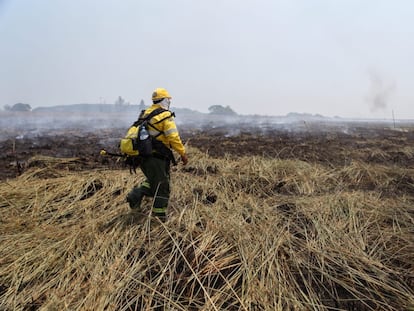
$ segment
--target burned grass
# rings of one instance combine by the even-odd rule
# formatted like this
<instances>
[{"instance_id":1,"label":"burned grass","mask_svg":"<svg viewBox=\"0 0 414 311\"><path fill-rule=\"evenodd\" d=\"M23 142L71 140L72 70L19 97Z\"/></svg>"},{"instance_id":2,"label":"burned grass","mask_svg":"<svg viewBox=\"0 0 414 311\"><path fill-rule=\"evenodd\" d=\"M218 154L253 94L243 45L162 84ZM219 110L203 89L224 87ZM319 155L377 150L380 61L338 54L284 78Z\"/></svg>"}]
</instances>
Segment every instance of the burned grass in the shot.
<instances>
[{"instance_id":1,"label":"burned grass","mask_svg":"<svg viewBox=\"0 0 414 311\"><path fill-rule=\"evenodd\" d=\"M411 310L414 306L414 168L407 162L389 162L390 152L402 153L408 158L413 150L409 143L374 152L367 138L365 148L348 148L346 143L335 143L341 161L320 161L308 150L309 154L294 158L296 148L285 151L290 157L262 154L245 154L232 152L221 155L189 143L190 163L185 167L180 165L172 169L172 192L168 222L162 223L150 217L151 199L145 202L146 208L138 212L129 212L125 199L126 193L144 178L142 174L132 175L116 162L100 165L79 169L79 158L35 157L20 176L3 181L0 186L0 310L153 310ZM372 154L384 161L369 161Z\"/></svg>"}]
</instances>

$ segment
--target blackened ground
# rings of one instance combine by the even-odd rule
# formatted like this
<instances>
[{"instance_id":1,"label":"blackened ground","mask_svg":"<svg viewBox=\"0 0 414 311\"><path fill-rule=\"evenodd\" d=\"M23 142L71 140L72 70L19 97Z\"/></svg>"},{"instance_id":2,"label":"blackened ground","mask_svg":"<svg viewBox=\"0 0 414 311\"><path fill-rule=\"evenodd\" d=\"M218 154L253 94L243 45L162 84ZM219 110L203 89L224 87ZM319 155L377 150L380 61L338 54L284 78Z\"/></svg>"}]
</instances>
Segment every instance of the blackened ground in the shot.
<instances>
[{"instance_id":1,"label":"blackened ground","mask_svg":"<svg viewBox=\"0 0 414 311\"><path fill-rule=\"evenodd\" d=\"M348 165L351 160L388 165L396 165L404 167L414 167L414 158L412 153L414 149L414 131L400 131L392 129L383 129L355 128L351 134L339 132L305 132L273 131L258 135L245 132L233 137L226 137L224 132L208 133L194 133L190 138L190 145L196 147L214 157L222 157L227 154L231 156L243 156L256 155L284 159L294 159L334 166Z\"/></svg>"},{"instance_id":2,"label":"blackened ground","mask_svg":"<svg viewBox=\"0 0 414 311\"><path fill-rule=\"evenodd\" d=\"M198 130L181 129L181 137L189 146L197 148L213 157L232 156L260 156L284 159L297 159L333 167L348 165L352 160L387 165L393 165L408 168L414 168L413 152L414 148L414 133L413 128L406 130L379 127L361 126L345 131L322 129L314 131L294 131L279 129L275 130L245 129L231 136L227 127ZM16 177L31 166L41 165L39 161L29 161L35 156L47 156L61 158L77 158L75 164L69 168L73 170L85 170L108 167L109 166L122 168L122 161L117 161L116 157L104 157L100 155L100 150L105 149L110 152L117 153L117 146L119 139L124 133L124 129L113 129L90 133L78 130L52 131L40 134L22 135L0 141L0 181Z\"/></svg>"}]
</instances>

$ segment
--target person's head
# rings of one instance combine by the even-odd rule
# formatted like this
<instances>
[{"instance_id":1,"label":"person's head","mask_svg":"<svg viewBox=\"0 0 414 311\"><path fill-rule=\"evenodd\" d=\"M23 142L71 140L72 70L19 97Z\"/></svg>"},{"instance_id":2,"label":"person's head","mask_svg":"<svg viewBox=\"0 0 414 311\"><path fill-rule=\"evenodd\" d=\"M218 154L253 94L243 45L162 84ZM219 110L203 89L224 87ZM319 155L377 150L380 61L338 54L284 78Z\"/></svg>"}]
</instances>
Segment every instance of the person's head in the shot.
<instances>
[{"instance_id":1,"label":"person's head","mask_svg":"<svg viewBox=\"0 0 414 311\"><path fill-rule=\"evenodd\" d=\"M171 101L171 97L167 90L163 88L156 88L152 94L152 98L153 104L160 104L161 107L165 109L169 109Z\"/></svg>"}]
</instances>

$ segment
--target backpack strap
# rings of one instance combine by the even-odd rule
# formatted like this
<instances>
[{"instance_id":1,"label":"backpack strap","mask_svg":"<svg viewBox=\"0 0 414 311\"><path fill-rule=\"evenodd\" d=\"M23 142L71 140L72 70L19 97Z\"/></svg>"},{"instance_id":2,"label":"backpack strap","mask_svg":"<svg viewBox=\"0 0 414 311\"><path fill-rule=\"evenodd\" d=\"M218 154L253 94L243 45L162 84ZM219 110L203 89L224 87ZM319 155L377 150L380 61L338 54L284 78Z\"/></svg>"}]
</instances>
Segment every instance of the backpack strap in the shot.
<instances>
[{"instance_id":1,"label":"backpack strap","mask_svg":"<svg viewBox=\"0 0 414 311\"><path fill-rule=\"evenodd\" d=\"M159 108L155 110L146 117L145 120L149 120L156 115L157 115L165 111L171 112L170 113L170 115L152 124L150 122L146 123L155 130L159 132L156 136L154 136L155 138L163 134L163 131L161 131L155 127L155 125L160 123L167 119L175 116L175 113L172 112L168 110L161 108ZM156 112L158 113L155 113Z\"/></svg>"},{"instance_id":2,"label":"backpack strap","mask_svg":"<svg viewBox=\"0 0 414 311\"><path fill-rule=\"evenodd\" d=\"M164 110L167 111L171 112L170 113L170 116L168 116L154 123L154 125L162 122L167 119L171 117L175 117L175 113L168 110ZM152 124L151 125L152 127Z\"/></svg>"},{"instance_id":3,"label":"backpack strap","mask_svg":"<svg viewBox=\"0 0 414 311\"><path fill-rule=\"evenodd\" d=\"M156 128L154 125L158 124L171 117L175 117L175 113L161 107L154 110L149 114L146 116L144 116L146 110L142 110L139 116L138 120L133 123L133 126L138 126L142 124L143 122L148 121L154 117L155 116L165 111L169 111L170 115L152 124L149 122L147 122L148 126L152 127L155 130L159 132L155 137L157 137L164 133L163 132Z\"/></svg>"},{"instance_id":4,"label":"backpack strap","mask_svg":"<svg viewBox=\"0 0 414 311\"><path fill-rule=\"evenodd\" d=\"M145 115L146 110L141 110L140 114L139 115L138 120L135 121L132 126L137 126L141 125L144 121L148 121L149 120L156 115L157 115L165 111L169 111L163 108L158 108L156 109L146 116Z\"/></svg>"},{"instance_id":5,"label":"backpack strap","mask_svg":"<svg viewBox=\"0 0 414 311\"><path fill-rule=\"evenodd\" d=\"M146 116L145 116L143 120L146 121L148 121L155 116L165 111L169 111L163 108L158 108L156 109Z\"/></svg>"}]
</instances>

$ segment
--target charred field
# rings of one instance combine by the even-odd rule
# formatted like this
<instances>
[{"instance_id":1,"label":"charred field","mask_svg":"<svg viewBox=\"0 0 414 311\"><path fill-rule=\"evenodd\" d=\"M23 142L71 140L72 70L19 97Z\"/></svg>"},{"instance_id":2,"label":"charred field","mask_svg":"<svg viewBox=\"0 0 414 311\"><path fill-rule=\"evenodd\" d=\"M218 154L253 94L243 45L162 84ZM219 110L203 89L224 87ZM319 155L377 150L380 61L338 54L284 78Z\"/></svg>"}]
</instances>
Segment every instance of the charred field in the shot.
<instances>
[{"instance_id":1,"label":"charred field","mask_svg":"<svg viewBox=\"0 0 414 311\"><path fill-rule=\"evenodd\" d=\"M162 223L150 217L151 199L140 212L131 212L125 200L128 191L143 180L142 173L131 174L118 157L103 157L98 152L103 148L110 152L117 152L117 142L126 129L114 128L90 132L77 128L3 133L1 142L0 201L0 309L9 310L395 310L414 310L414 125L355 122L335 124L300 122L291 127L285 125L256 127L230 125L180 126L181 136L188 149L190 162L187 166L177 165L171 169L172 190L169 209L169 221Z\"/></svg>"},{"instance_id":2,"label":"charred field","mask_svg":"<svg viewBox=\"0 0 414 311\"><path fill-rule=\"evenodd\" d=\"M205 153L214 158L253 156L261 156L265 158L300 160L330 166L343 166L353 161L392 166L396 165L405 168L414 168L414 158L412 153L414 141L414 123L404 123L395 128L391 124L355 122L356 123L326 124L311 123L286 125L276 127L268 126L254 128L244 125L239 126L235 124L216 126L205 125L198 128L185 125L179 130L184 143ZM31 166L37 166L33 161L33 157L40 156L77 159L77 167L72 169L83 170L101 168L107 168L107 164L113 165L117 162L122 169L121 161L117 161L98 155L102 148L114 153L118 153L117 145L120 137L125 133L125 128L107 128L90 131L83 126L78 128L44 129L40 130L34 129L24 132L13 129L0 134L0 161L1 165L0 180L16 177Z\"/></svg>"}]
</instances>

